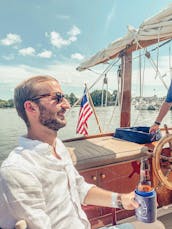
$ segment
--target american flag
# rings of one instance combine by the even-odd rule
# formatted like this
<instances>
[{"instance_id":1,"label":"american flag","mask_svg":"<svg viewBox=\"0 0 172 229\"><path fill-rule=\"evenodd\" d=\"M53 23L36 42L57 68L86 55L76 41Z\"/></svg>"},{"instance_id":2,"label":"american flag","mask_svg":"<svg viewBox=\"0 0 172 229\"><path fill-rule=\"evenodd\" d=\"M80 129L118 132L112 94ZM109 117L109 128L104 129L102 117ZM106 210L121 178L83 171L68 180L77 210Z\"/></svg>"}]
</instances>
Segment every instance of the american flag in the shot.
<instances>
[{"instance_id":1,"label":"american flag","mask_svg":"<svg viewBox=\"0 0 172 229\"><path fill-rule=\"evenodd\" d=\"M91 116L93 112L91 107L88 101L87 95L86 94L86 90L84 90L84 94L81 102L81 105L79 113L79 117L77 125L76 132L77 133L85 135L88 135L88 130L87 132L88 126L87 121L90 116Z\"/></svg>"}]
</instances>

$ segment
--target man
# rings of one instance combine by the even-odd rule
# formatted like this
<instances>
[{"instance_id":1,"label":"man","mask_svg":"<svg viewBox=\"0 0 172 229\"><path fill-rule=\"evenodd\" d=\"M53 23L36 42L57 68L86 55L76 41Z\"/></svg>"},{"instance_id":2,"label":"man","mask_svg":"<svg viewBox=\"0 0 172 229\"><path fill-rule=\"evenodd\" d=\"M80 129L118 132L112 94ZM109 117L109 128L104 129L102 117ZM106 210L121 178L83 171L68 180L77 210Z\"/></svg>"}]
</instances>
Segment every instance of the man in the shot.
<instances>
[{"instance_id":1,"label":"man","mask_svg":"<svg viewBox=\"0 0 172 229\"><path fill-rule=\"evenodd\" d=\"M124 194L119 194L104 190L85 182L74 167L72 161L66 148L57 136L57 131L66 125L65 114L66 110L71 107L65 98L59 83L55 78L48 76L35 76L23 82L15 88L14 99L15 104L18 115L25 121L27 128L27 132L26 136L21 137L19 141L19 146L12 151L9 156L3 163L1 167L0 186L0 227L9 229L13 228L17 220L24 219L27 223L29 229L90 229L90 224L84 212L81 207L81 204L89 204L102 206L115 207L123 206L126 209L130 210L138 207L138 203L134 201L134 193ZM125 224L118 227L128 229L133 228L132 224Z\"/></svg>"},{"instance_id":2,"label":"man","mask_svg":"<svg viewBox=\"0 0 172 229\"><path fill-rule=\"evenodd\" d=\"M172 80L170 86L171 87L169 87L165 101L162 103L161 107L154 123L150 128L149 132L151 133L155 132L159 129L159 125L160 126L163 119L171 107L172 105Z\"/></svg>"}]
</instances>

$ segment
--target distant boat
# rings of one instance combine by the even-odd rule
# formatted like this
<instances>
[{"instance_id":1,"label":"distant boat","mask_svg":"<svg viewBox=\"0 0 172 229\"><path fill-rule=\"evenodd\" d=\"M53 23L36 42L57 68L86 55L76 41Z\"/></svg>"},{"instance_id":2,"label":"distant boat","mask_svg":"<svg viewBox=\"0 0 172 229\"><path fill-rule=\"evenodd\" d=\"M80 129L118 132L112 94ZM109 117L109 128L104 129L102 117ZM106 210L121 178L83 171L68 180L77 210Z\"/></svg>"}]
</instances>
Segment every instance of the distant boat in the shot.
<instances>
[{"instance_id":1,"label":"distant boat","mask_svg":"<svg viewBox=\"0 0 172 229\"><path fill-rule=\"evenodd\" d=\"M138 103L140 104L136 104L135 107L136 110L158 110L158 107L152 104L146 104Z\"/></svg>"},{"instance_id":2,"label":"distant boat","mask_svg":"<svg viewBox=\"0 0 172 229\"><path fill-rule=\"evenodd\" d=\"M140 102L139 102L135 105L135 109L138 110L148 110L149 105L146 103L142 101Z\"/></svg>"},{"instance_id":3,"label":"distant boat","mask_svg":"<svg viewBox=\"0 0 172 229\"><path fill-rule=\"evenodd\" d=\"M147 110L156 110L156 107L153 105L149 105L147 108Z\"/></svg>"}]
</instances>

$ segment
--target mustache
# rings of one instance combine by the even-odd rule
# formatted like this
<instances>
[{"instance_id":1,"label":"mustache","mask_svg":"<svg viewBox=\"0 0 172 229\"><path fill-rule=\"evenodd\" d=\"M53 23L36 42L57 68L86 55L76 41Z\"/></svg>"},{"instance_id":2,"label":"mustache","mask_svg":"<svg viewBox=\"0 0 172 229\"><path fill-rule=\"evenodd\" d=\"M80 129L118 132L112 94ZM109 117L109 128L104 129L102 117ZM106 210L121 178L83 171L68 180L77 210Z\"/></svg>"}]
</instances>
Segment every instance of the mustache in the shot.
<instances>
[{"instance_id":1,"label":"mustache","mask_svg":"<svg viewBox=\"0 0 172 229\"><path fill-rule=\"evenodd\" d=\"M63 113L63 115L66 111L66 109L65 108L61 108L61 110L56 113Z\"/></svg>"}]
</instances>

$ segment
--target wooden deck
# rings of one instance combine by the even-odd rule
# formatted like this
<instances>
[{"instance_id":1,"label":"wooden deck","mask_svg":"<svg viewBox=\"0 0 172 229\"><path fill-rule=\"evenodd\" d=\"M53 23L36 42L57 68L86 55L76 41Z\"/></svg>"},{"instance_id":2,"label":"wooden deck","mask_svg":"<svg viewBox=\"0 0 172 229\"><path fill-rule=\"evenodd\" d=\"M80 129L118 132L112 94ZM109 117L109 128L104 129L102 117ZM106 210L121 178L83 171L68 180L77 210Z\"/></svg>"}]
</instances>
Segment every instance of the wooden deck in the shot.
<instances>
[{"instance_id":1,"label":"wooden deck","mask_svg":"<svg viewBox=\"0 0 172 229\"><path fill-rule=\"evenodd\" d=\"M76 161L75 160L76 168L79 170L87 169L114 163L124 162L128 160L138 159L142 157L144 153L141 149L145 146L146 146L150 149L154 149L154 148L158 143L158 141L146 144L139 144L132 142L127 141L116 138L113 137L113 133L108 133L110 134L103 134L95 135L85 138L86 137L77 138L69 140L64 141L65 146L66 146L71 154L75 155ZM163 137L165 134L165 132L162 128L161 132Z\"/></svg>"},{"instance_id":2,"label":"wooden deck","mask_svg":"<svg viewBox=\"0 0 172 229\"><path fill-rule=\"evenodd\" d=\"M113 136L102 136L104 137L86 139L69 142L64 143L70 152L73 151L73 152L76 156L77 160L76 167L79 171L80 170L91 168L94 168L98 166L108 165L109 164L122 162L135 159L140 158L142 154L141 149L144 146L142 145L114 138Z\"/></svg>"}]
</instances>

